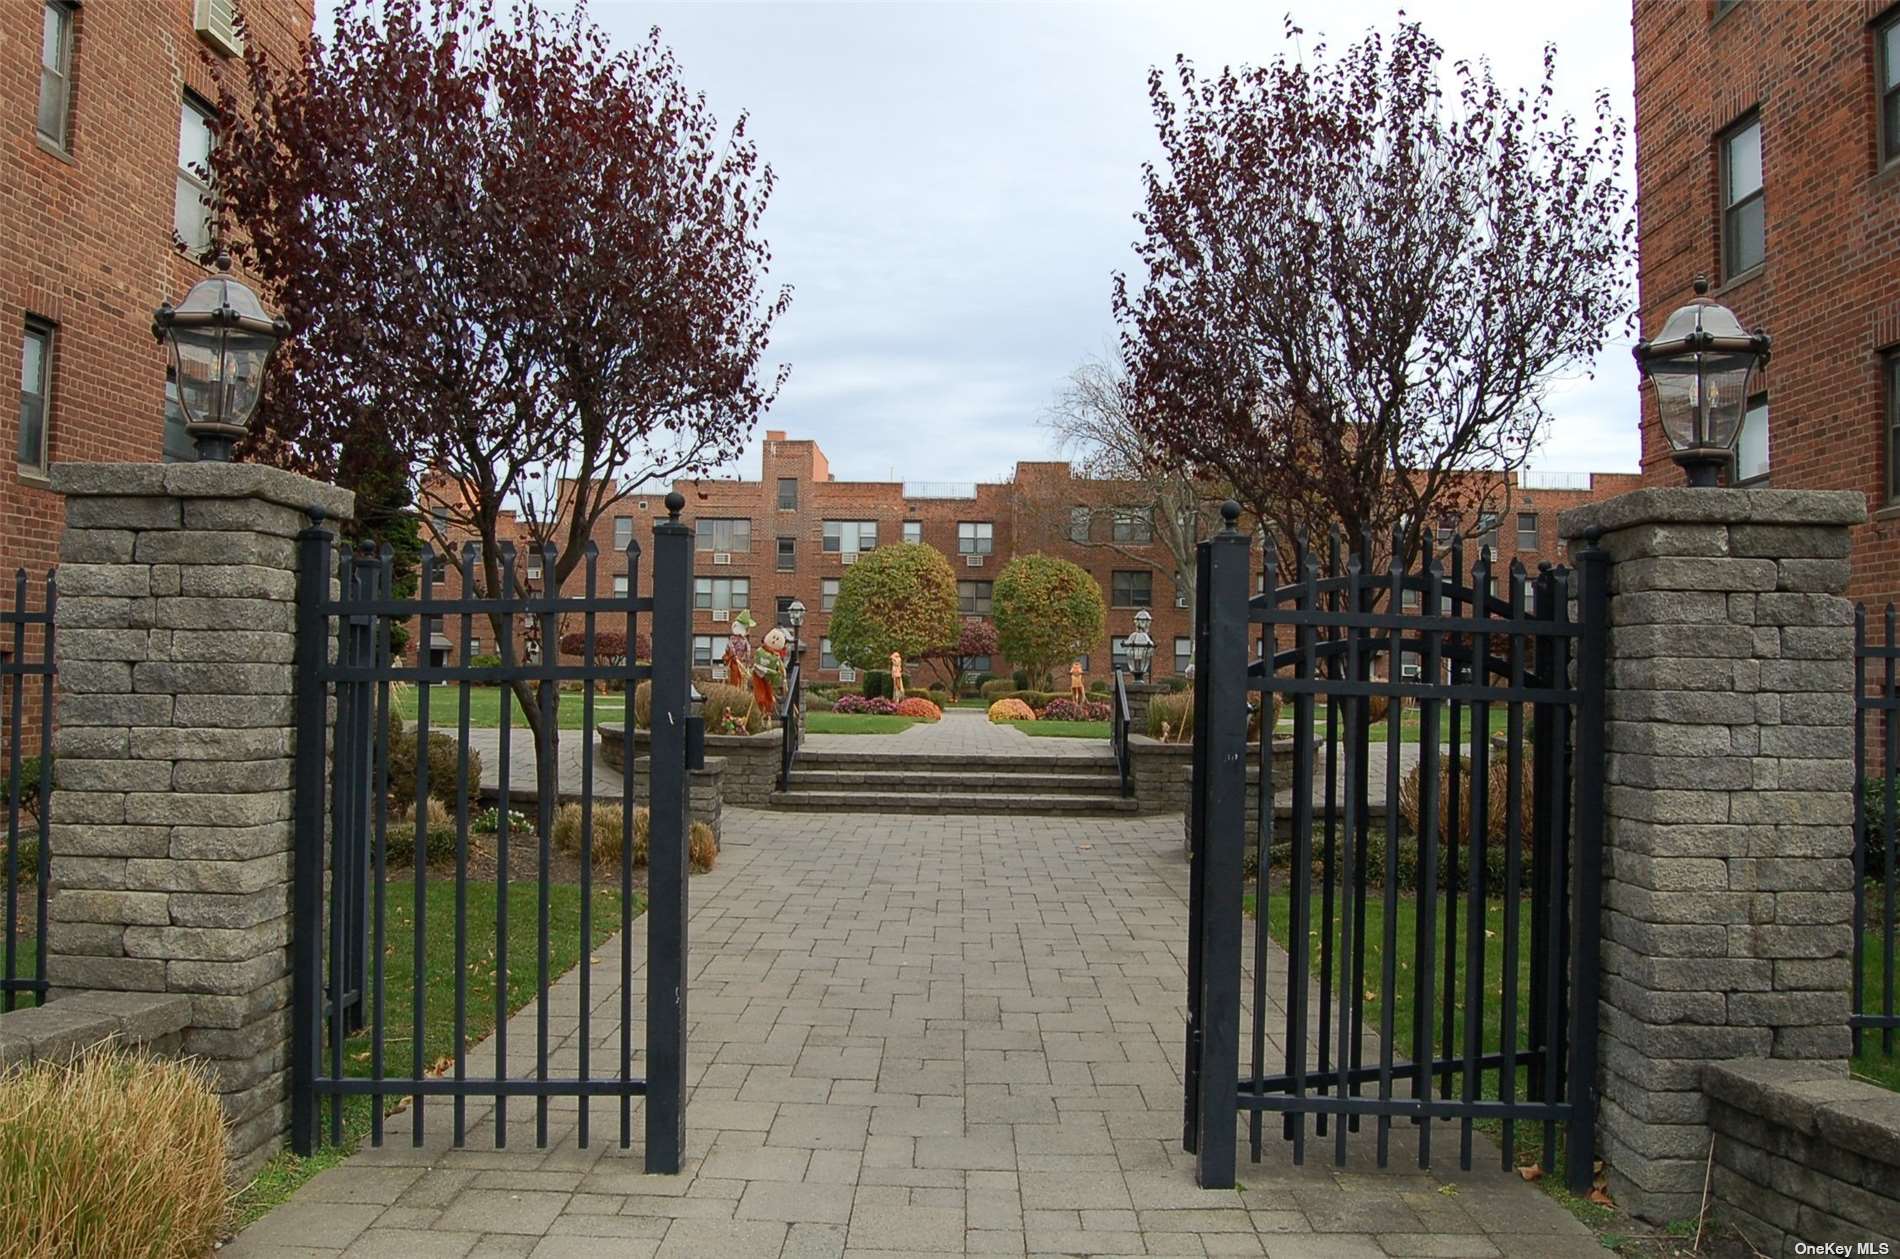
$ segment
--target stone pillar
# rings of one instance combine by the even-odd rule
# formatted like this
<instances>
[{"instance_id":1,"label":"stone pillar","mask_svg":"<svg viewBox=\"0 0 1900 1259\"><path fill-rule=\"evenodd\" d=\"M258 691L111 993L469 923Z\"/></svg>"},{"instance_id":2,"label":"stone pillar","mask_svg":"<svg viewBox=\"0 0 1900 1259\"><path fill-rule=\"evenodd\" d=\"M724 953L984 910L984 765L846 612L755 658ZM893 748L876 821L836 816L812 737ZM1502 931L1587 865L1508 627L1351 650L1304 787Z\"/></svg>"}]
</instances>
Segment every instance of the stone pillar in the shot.
<instances>
[{"instance_id":1,"label":"stone pillar","mask_svg":"<svg viewBox=\"0 0 1900 1259\"><path fill-rule=\"evenodd\" d=\"M1124 684L1129 700L1132 732L1143 735L1148 733L1148 713L1153 698L1158 695L1168 693L1168 686L1154 682L1138 682L1131 679Z\"/></svg>"},{"instance_id":2,"label":"stone pillar","mask_svg":"<svg viewBox=\"0 0 1900 1259\"><path fill-rule=\"evenodd\" d=\"M295 535L316 507L333 519L350 517L354 495L278 469L252 465L63 464L53 470L53 488L67 497L56 618L59 667L48 974L56 992L82 989L186 994L192 999L181 1051L207 1060L225 1104L234 1164L241 1174L277 1149L286 1119L290 928Z\"/></svg>"},{"instance_id":3,"label":"stone pillar","mask_svg":"<svg viewBox=\"0 0 1900 1259\"><path fill-rule=\"evenodd\" d=\"M1669 488L1643 490L1562 513L1560 531L1572 543L1598 538L1611 556L1601 1001L1599 1145L1618 1204L1653 1222L1681 1218L1699 1210L1710 1139L1701 1071L1710 1061L1769 1057L1823 1063L1843 1072L1848 1054L1854 701L1852 608L1846 598L1850 526L1865 520L1865 499L1858 493Z\"/></svg>"}]
</instances>

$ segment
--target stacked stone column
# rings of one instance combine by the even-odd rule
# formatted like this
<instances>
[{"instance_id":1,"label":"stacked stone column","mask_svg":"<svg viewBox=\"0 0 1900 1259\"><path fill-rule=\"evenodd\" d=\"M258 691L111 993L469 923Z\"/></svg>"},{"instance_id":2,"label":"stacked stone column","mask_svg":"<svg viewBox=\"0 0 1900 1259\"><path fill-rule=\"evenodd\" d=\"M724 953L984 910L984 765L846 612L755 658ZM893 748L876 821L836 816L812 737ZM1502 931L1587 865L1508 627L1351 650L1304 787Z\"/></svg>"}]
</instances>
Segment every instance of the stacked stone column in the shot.
<instances>
[{"instance_id":1,"label":"stacked stone column","mask_svg":"<svg viewBox=\"0 0 1900 1259\"><path fill-rule=\"evenodd\" d=\"M1851 493L1675 488L1644 490L1563 513L1560 528L1573 547L1595 537L1611 553L1601 1015L1599 1142L1618 1204L1652 1221L1681 1218L1699 1211L1710 1140L1701 1072L1711 1060L1772 1057L1825 1063L1843 1071L1848 1052L1854 703L1852 606L1846 599L1850 526L1865 520L1864 497Z\"/></svg>"},{"instance_id":2,"label":"stacked stone column","mask_svg":"<svg viewBox=\"0 0 1900 1259\"><path fill-rule=\"evenodd\" d=\"M237 464L141 465L67 464L54 468L53 488L67 497L56 619L59 668L48 973L53 988L177 993L192 998L181 1050L206 1060L225 1105L234 1161L241 1172L275 1150L286 1122L291 861L295 537L313 507L347 520L353 495L277 469Z\"/></svg>"}]
</instances>

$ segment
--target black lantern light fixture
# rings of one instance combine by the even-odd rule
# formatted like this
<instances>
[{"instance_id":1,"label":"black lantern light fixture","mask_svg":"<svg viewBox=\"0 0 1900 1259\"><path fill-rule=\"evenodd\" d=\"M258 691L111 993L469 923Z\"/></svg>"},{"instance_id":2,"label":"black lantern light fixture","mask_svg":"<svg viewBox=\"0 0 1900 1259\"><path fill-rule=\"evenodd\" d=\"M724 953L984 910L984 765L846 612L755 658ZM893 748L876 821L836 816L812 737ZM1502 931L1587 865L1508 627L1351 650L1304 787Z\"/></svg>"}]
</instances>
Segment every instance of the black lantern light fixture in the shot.
<instances>
[{"instance_id":1,"label":"black lantern light fixture","mask_svg":"<svg viewBox=\"0 0 1900 1259\"><path fill-rule=\"evenodd\" d=\"M1152 622L1152 613L1144 607L1134 615L1135 631L1125 641L1124 649L1132 673L1137 681L1146 681L1154 654L1154 644L1148 630Z\"/></svg>"},{"instance_id":2,"label":"black lantern light fixture","mask_svg":"<svg viewBox=\"0 0 1900 1259\"><path fill-rule=\"evenodd\" d=\"M153 334L167 346L181 409L201 461L230 461L235 442L245 435L260 398L265 370L273 350L289 333L285 320L268 314L254 291L230 274L230 255L219 253L216 273L195 284L177 307L163 303L154 315Z\"/></svg>"},{"instance_id":3,"label":"black lantern light fixture","mask_svg":"<svg viewBox=\"0 0 1900 1259\"><path fill-rule=\"evenodd\" d=\"M1769 359L1770 339L1766 332L1747 332L1732 310L1708 298L1707 277L1696 276L1693 300L1671 313L1655 340L1639 340L1633 352L1644 378L1653 385L1662 426L1676 462L1683 466L1689 486L1717 486L1719 473L1730 465L1746 412L1752 378Z\"/></svg>"},{"instance_id":4,"label":"black lantern light fixture","mask_svg":"<svg viewBox=\"0 0 1900 1259\"><path fill-rule=\"evenodd\" d=\"M802 648L802 637L801 630L805 617L806 609L802 601L795 598L786 609L786 619L793 632L793 640L791 648L791 660L794 665L798 663Z\"/></svg>"}]
</instances>

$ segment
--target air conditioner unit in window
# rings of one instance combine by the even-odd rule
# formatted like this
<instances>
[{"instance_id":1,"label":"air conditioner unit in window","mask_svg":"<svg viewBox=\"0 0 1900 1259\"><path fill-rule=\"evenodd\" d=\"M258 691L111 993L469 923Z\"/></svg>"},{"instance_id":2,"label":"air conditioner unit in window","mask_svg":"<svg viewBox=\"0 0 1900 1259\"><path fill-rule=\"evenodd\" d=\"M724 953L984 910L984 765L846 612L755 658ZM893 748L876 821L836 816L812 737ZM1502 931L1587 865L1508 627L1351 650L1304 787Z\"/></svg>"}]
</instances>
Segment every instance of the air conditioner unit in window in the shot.
<instances>
[{"instance_id":1,"label":"air conditioner unit in window","mask_svg":"<svg viewBox=\"0 0 1900 1259\"><path fill-rule=\"evenodd\" d=\"M1187 597L1185 593L1176 593L1174 601L1174 605L1176 609L1185 609L1188 605Z\"/></svg>"},{"instance_id":2,"label":"air conditioner unit in window","mask_svg":"<svg viewBox=\"0 0 1900 1259\"><path fill-rule=\"evenodd\" d=\"M728 622L730 619L730 611L727 609L713 609L711 612L711 619L715 622Z\"/></svg>"},{"instance_id":3,"label":"air conditioner unit in window","mask_svg":"<svg viewBox=\"0 0 1900 1259\"><path fill-rule=\"evenodd\" d=\"M857 673L855 669L849 666L845 666L841 665L837 670L838 676L838 680L843 683L851 683L857 681Z\"/></svg>"},{"instance_id":4,"label":"air conditioner unit in window","mask_svg":"<svg viewBox=\"0 0 1900 1259\"><path fill-rule=\"evenodd\" d=\"M194 0L194 31L207 43L224 56L235 57L244 53L244 41L237 28L237 11L236 0Z\"/></svg>"},{"instance_id":5,"label":"air conditioner unit in window","mask_svg":"<svg viewBox=\"0 0 1900 1259\"><path fill-rule=\"evenodd\" d=\"M860 552L852 551L846 551L841 554L842 563L846 565L851 565L856 563Z\"/></svg>"},{"instance_id":6,"label":"air conditioner unit in window","mask_svg":"<svg viewBox=\"0 0 1900 1259\"><path fill-rule=\"evenodd\" d=\"M1401 665L1401 676L1405 678L1418 678L1421 673L1421 667L1418 663L1412 662L1408 662Z\"/></svg>"},{"instance_id":7,"label":"air conditioner unit in window","mask_svg":"<svg viewBox=\"0 0 1900 1259\"><path fill-rule=\"evenodd\" d=\"M730 565L732 561L732 556L730 552L713 552L712 561L714 565L719 566Z\"/></svg>"},{"instance_id":8,"label":"air conditioner unit in window","mask_svg":"<svg viewBox=\"0 0 1900 1259\"><path fill-rule=\"evenodd\" d=\"M965 556L966 567L981 567L984 562L984 557L979 554L972 553Z\"/></svg>"}]
</instances>

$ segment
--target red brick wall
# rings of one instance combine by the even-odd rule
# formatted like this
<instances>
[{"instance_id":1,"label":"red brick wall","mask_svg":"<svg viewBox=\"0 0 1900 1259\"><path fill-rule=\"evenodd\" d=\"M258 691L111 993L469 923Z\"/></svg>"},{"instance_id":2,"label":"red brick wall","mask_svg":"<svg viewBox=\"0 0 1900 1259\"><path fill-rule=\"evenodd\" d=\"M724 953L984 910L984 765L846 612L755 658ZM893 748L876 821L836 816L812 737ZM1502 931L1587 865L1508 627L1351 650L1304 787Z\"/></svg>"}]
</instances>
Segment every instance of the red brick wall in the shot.
<instances>
[{"instance_id":1,"label":"red brick wall","mask_svg":"<svg viewBox=\"0 0 1900 1259\"><path fill-rule=\"evenodd\" d=\"M1900 594L1900 510L1887 508L1882 355L1900 346L1900 164L1881 167L1877 146L1876 59L1872 24L1892 9L1891 0L1791 3L1745 0L1716 17L1713 0L1638 0L1634 7L1637 166L1642 327L1650 335L1691 293L1695 274L1711 276L1718 299L1775 338L1768 375L1770 486L1865 492L1876 518L1855 538L1853 594L1880 602ZM1761 122L1767 257L1762 268L1723 284L1719 257L1717 136L1757 109ZM1680 484L1656 421L1652 400L1643 398L1643 471L1648 484Z\"/></svg>"}]
</instances>

